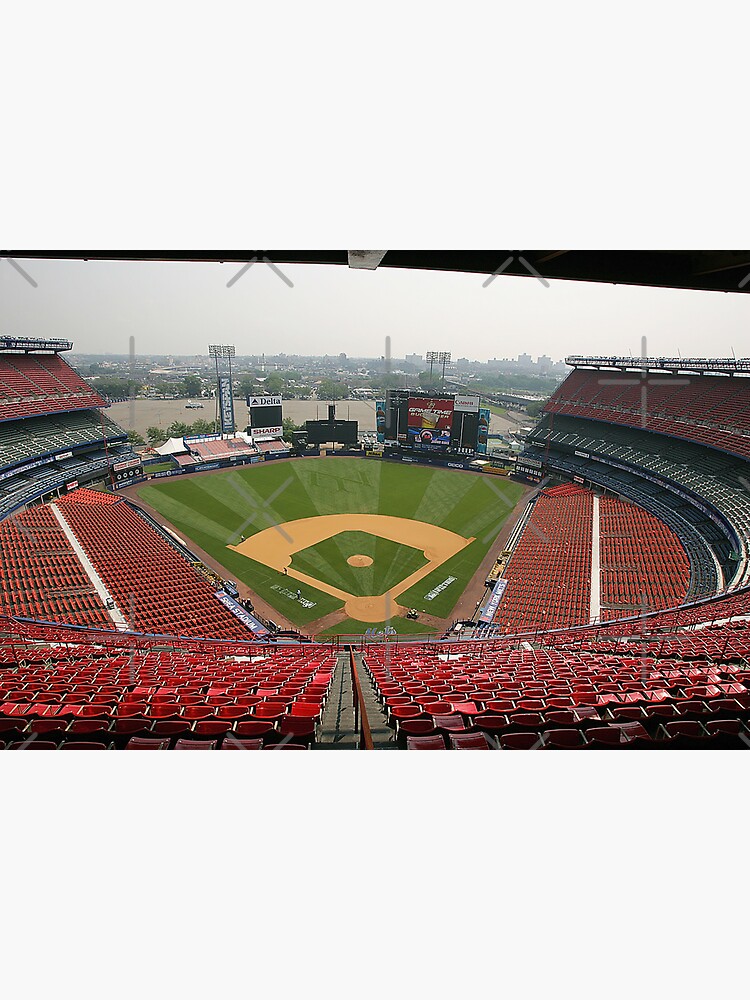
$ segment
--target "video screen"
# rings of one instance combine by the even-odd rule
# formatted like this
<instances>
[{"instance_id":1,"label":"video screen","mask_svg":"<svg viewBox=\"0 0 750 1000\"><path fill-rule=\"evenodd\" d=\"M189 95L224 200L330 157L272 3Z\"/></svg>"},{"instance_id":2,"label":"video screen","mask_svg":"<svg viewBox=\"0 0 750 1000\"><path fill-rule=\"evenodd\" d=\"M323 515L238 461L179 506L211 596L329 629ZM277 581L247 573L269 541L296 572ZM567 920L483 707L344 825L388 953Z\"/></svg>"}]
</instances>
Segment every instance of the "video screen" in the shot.
<instances>
[{"instance_id":1,"label":"video screen","mask_svg":"<svg viewBox=\"0 0 750 1000\"><path fill-rule=\"evenodd\" d=\"M450 444L454 407L454 399L430 399L410 397L408 407L408 441L411 446L425 449L447 449Z\"/></svg>"}]
</instances>

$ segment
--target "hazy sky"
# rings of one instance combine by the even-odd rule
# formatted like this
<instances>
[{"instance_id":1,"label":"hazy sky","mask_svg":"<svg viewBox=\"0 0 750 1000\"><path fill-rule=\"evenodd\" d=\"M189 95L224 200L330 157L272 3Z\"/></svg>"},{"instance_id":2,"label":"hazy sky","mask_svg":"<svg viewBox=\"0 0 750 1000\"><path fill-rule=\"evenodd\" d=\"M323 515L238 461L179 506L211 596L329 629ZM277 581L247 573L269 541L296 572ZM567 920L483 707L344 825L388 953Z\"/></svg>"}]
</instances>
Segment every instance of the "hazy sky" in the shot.
<instances>
[{"instance_id":1,"label":"hazy sky","mask_svg":"<svg viewBox=\"0 0 750 1000\"><path fill-rule=\"evenodd\" d=\"M208 343L235 343L238 354L339 354L374 357L385 353L384 337L391 335L393 357L450 349L455 357L478 359L546 354L557 360L574 353L640 354L642 335L648 336L648 355L719 356L750 356L750 295L681 291L554 280L547 289L534 278L500 276L483 289L484 276L382 268L371 273L340 266L282 265L291 288L266 265L255 264L230 289L226 286L242 265L62 261L18 261L37 283L35 289L5 260L0 259L0 335L70 337L78 353L128 353L129 336L134 335L137 354L205 354Z\"/></svg>"}]
</instances>

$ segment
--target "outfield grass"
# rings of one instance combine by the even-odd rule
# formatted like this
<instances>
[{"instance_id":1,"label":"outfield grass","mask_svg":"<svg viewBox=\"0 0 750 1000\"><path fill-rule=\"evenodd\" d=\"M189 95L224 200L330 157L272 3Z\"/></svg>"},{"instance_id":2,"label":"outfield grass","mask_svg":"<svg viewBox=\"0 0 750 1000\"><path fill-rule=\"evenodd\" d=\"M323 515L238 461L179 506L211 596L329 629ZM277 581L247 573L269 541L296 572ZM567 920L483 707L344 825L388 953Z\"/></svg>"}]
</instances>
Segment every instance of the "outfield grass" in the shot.
<instances>
[{"instance_id":1,"label":"outfield grass","mask_svg":"<svg viewBox=\"0 0 750 1000\"><path fill-rule=\"evenodd\" d=\"M144 466L144 471L145 475L149 476L159 472L176 469L177 467L176 463L170 460L160 463L155 463L152 465Z\"/></svg>"},{"instance_id":2,"label":"outfield grass","mask_svg":"<svg viewBox=\"0 0 750 1000\"><path fill-rule=\"evenodd\" d=\"M323 631L319 635L360 635L371 629L378 631L384 631L385 623L377 624L362 622L347 618ZM398 617L390 620L387 625L394 629L398 635L428 634L435 633L436 629L418 620L414 620Z\"/></svg>"},{"instance_id":3,"label":"outfield grass","mask_svg":"<svg viewBox=\"0 0 750 1000\"><path fill-rule=\"evenodd\" d=\"M304 517L342 513L374 513L413 519L435 524L476 540L399 598L399 604L447 618L524 489L512 481L439 468L353 458L326 458L262 464L203 475L190 475L157 481L139 488L139 495L173 524L179 532L196 543L226 568L231 577L242 581L294 624L302 626L343 607L343 602L323 591L304 585L226 547L269 527ZM362 553L372 555L380 544L383 555L372 575L373 583L406 578L415 549L374 538ZM343 579L355 578L366 571L347 566L345 556L337 566L335 548L352 555L345 543L330 539L294 557L327 566L326 575L335 572ZM429 602L425 595L452 576L457 578ZM299 586L302 602L295 597Z\"/></svg>"}]
</instances>

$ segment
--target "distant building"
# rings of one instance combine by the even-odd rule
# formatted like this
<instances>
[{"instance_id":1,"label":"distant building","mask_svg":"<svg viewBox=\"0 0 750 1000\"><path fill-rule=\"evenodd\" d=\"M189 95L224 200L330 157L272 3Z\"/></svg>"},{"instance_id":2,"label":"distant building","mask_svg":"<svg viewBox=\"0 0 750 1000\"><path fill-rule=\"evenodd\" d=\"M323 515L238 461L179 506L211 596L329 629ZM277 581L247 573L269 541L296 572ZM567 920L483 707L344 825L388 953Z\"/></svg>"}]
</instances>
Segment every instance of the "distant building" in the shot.
<instances>
[{"instance_id":1,"label":"distant building","mask_svg":"<svg viewBox=\"0 0 750 1000\"><path fill-rule=\"evenodd\" d=\"M407 354L405 357L405 361L410 364L417 366L422 364L423 360L423 356L416 354Z\"/></svg>"}]
</instances>

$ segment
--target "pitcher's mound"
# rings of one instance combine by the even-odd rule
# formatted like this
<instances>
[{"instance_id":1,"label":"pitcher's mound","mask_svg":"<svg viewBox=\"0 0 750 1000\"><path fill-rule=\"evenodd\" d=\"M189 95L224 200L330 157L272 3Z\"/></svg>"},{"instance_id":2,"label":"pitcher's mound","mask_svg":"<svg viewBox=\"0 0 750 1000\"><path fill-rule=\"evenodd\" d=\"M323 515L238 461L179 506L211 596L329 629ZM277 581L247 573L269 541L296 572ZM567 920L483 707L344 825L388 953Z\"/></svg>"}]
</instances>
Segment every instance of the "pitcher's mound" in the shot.
<instances>
[{"instance_id":1,"label":"pitcher's mound","mask_svg":"<svg viewBox=\"0 0 750 1000\"><path fill-rule=\"evenodd\" d=\"M367 567L373 564L373 560L370 556L358 554L350 556L347 560L348 564L354 567Z\"/></svg>"}]
</instances>

